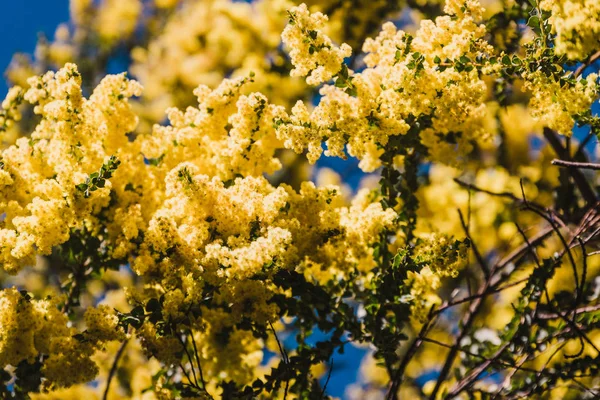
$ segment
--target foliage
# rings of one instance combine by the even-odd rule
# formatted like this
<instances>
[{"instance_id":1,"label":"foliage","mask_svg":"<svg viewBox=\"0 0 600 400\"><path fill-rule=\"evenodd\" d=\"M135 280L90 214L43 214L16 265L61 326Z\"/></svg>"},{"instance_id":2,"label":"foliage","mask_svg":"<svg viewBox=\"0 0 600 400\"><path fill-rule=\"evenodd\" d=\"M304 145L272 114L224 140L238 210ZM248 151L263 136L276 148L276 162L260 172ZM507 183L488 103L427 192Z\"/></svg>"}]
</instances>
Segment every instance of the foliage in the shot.
<instances>
[{"instance_id":1,"label":"foliage","mask_svg":"<svg viewBox=\"0 0 600 400\"><path fill-rule=\"evenodd\" d=\"M600 57L600 8L594 0L524 1L468 1L358 1L216 0L70 0L71 22L58 27L54 41L40 40L34 59L18 54L6 74L13 85L0 109L0 283L0 398L329 399L331 380L349 348L364 348L358 382L348 382L344 396L351 399L376 398L597 398L600 391L600 280L598 186L595 150L600 123L594 109L600 88L595 63ZM358 164L362 180L358 187L347 186L348 177L322 167L323 155L338 158L339 172ZM111 64L127 61L130 74L105 74ZM316 184L308 179L312 167L316 173Z\"/></svg>"}]
</instances>

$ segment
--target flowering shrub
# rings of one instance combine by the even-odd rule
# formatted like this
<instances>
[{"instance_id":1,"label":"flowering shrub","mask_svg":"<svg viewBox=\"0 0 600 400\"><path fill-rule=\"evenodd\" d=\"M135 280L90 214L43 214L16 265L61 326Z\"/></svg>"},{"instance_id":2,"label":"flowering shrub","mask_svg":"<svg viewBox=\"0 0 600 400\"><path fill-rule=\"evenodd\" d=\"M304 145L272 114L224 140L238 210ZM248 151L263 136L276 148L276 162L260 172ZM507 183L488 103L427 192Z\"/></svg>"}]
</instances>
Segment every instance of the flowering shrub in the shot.
<instances>
[{"instance_id":1,"label":"flowering shrub","mask_svg":"<svg viewBox=\"0 0 600 400\"><path fill-rule=\"evenodd\" d=\"M12 84L0 111L0 393L2 398L265 399L328 399L328 383L347 347L363 348L357 382L348 381L344 396L351 399L446 398L597 398L600 394L600 281L598 185L594 152L600 121L593 111L600 87L594 63L600 56L600 12L596 1L513 0L323 1L300 4L286 0L235 1L231 0L71 0L71 22L58 27L54 41L40 41L34 59L18 54L6 74ZM349 188L345 177L322 166L324 156L337 158L340 172L356 159L362 182ZM125 58L130 61L129 74L105 74L110 62Z\"/></svg>"}]
</instances>

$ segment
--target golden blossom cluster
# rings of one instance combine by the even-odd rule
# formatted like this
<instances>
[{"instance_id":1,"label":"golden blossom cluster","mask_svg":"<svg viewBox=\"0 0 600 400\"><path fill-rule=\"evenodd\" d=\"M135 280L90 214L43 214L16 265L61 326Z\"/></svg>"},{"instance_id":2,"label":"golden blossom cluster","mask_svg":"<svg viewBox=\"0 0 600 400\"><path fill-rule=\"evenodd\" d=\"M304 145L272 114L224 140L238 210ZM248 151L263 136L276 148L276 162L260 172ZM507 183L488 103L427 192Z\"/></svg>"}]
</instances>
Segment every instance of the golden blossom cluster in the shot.
<instances>
[{"instance_id":1,"label":"golden blossom cluster","mask_svg":"<svg viewBox=\"0 0 600 400\"><path fill-rule=\"evenodd\" d=\"M547 222L561 235L576 231L565 219L579 217L591 226L596 218L586 206L585 189L576 185L583 199L569 203L555 199L576 197L570 178L580 185L589 176L562 174L548 168L553 154L582 160L586 144L573 151L571 137L575 124L599 125L589 111L598 98L598 75L566 71L558 62L589 61L598 46L598 7L591 1L544 1L531 7L514 1L486 2L492 10L506 10L513 20L505 26L476 0L417 1L410 25L399 28L404 2L323 2L203 0L71 0L71 24L59 27L54 42L39 44L35 62L16 58L7 75L14 83L0 109L0 270L0 367L16 380L24 367L37 368L37 399L101 396L85 384L99 378L112 398L164 399L251 396L258 398L308 398L306 393L325 393L317 377L336 350L353 341L372 344L377 350L363 361L362 380L350 389L350 397L378 396L389 382L389 396L433 395L462 384L454 377L407 389L392 382L395 368L414 379L441 356L428 347L411 362L401 362L400 343L430 329L439 344L451 338L456 326L429 324L476 275L470 266L510 257L512 246L528 244L528 234L545 236L540 224ZM336 173L321 168L317 184L306 179L311 164L323 162L322 157L354 158L366 176L353 194ZM568 246L562 240L529 252L530 261L503 263L498 279L531 272ZM511 311L534 303L509 290L484 321L498 331L515 323ZM131 60L130 73L103 76L101 60L108 60L125 47ZM582 282L598 273L598 261L587 262L584 248L578 259L569 252L573 269L584 268ZM468 338L473 346L497 342L498 334L484 327ZM331 334L312 349L308 342L314 329ZM296 336L296 348L286 350L278 335ZM544 21L516 27L527 12ZM549 296L559 292L558 283L549 279ZM533 144L547 136L552 148ZM498 272L481 265L483 277ZM583 288L575 274L574 292ZM55 71L38 71L44 65L55 67ZM462 346L462 338L445 349ZM463 278L468 283L451 291ZM558 267L557 280L566 272Z\"/></svg>"}]
</instances>

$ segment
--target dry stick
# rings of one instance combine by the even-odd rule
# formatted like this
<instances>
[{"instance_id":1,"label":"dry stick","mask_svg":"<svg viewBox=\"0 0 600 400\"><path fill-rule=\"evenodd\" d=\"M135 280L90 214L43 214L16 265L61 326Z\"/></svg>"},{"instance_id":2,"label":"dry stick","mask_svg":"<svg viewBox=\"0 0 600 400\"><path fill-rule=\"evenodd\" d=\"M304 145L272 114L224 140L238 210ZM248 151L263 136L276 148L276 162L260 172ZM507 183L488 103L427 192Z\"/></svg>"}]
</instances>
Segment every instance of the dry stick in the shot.
<instances>
[{"instance_id":1,"label":"dry stick","mask_svg":"<svg viewBox=\"0 0 600 400\"><path fill-rule=\"evenodd\" d=\"M493 360L495 359L488 358L480 354L474 353L468 350L464 349L459 349L460 352L470 356L479 358L485 361L491 361L491 363L497 364L502 366L515 368L523 371L535 373L542 372L536 369L525 367L518 367L506 361L503 361L499 359ZM438 345L438 346L450 349L454 346L453 345L447 344L437 340L429 338L424 338L423 341L434 344Z\"/></svg>"},{"instance_id":2,"label":"dry stick","mask_svg":"<svg viewBox=\"0 0 600 400\"><path fill-rule=\"evenodd\" d=\"M600 164L594 163L580 162L560 160L561 159L554 159L553 161L552 159L552 164L557 166L569 168L589 169L594 170L600 170Z\"/></svg>"},{"instance_id":3,"label":"dry stick","mask_svg":"<svg viewBox=\"0 0 600 400\"><path fill-rule=\"evenodd\" d=\"M569 168L568 170L575 183L583 197L588 204L596 204L596 195L589 185L589 184L580 170L576 168ZM556 132L549 128L545 127L543 131L544 136L561 160L570 161L570 155L563 146Z\"/></svg>"},{"instance_id":4,"label":"dry stick","mask_svg":"<svg viewBox=\"0 0 600 400\"><path fill-rule=\"evenodd\" d=\"M477 186L473 184L467 183L457 178L454 178L454 181L461 186L466 188L493 196L506 198L514 201L520 204L535 208L540 211L546 212L552 215L559 224L563 227L567 226L560 215L554 210L543 206L535 202L525 199L523 187L521 182L521 189L523 194L523 198L518 197L512 193L508 192L495 192L484 189Z\"/></svg>"},{"instance_id":5,"label":"dry stick","mask_svg":"<svg viewBox=\"0 0 600 400\"><path fill-rule=\"evenodd\" d=\"M499 287L495 287L495 285L489 286L494 288L485 293L481 294L470 295L460 299L453 302L446 302L442 304L439 308L435 309L434 313L439 314L447 309L473 300L479 297L489 295L503 291L510 288L526 282L529 278L523 278L516 281Z\"/></svg>"},{"instance_id":6,"label":"dry stick","mask_svg":"<svg viewBox=\"0 0 600 400\"><path fill-rule=\"evenodd\" d=\"M287 354L283 348L282 344L281 343L271 322L269 322L270 327L273 333L277 343L283 359L284 363L286 366L286 370L289 371L289 360ZM287 377L286 382L285 390L283 399L285 400L287 398L287 394L289 389L289 377Z\"/></svg>"},{"instance_id":7,"label":"dry stick","mask_svg":"<svg viewBox=\"0 0 600 400\"><path fill-rule=\"evenodd\" d=\"M199 355L196 344L195 339L191 330L189 331L190 337L191 337L195 355L196 358L199 371L200 377L201 382L203 386L203 389L206 390L206 384L204 378L202 369Z\"/></svg>"},{"instance_id":8,"label":"dry stick","mask_svg":"<svg viewBox=\"0 0 600 400\"><path fill-rule=\"evenodd\" d=\"M473 323L474 323L475 317L480 310L483 303L484 296L490 284L490 279L487 279L485 283L479 291L480 297L477 297L470 305L468 310L461 320L462 329L456 339L454 346L451 348L449 353L443 366L435 386L430 396L431 400L436 399L437 394L439 391L443 382L447 376L457 355L461 341L467 334ZM490 275L493 275L494 270L492 270Z\"/></svg>"},{"instance_id":9,"label":"dry stick","mask_svg":"<svg viewBox=\"0 0 600 400\"><path fill-rule=\"evenodd\" d=\"M502 355L502 354L511 343L510 342L506 342L496 351L492 357L486 360L475 368L460 381L455 387L446 397L451 399L457 396L464 390L472 384L486 368Z\"/></svg>"},{"instance_id":10,"label":"dry stick","mask_svg":"<svg viewBox=\"0 0 600 400\"><path fill-rule=\"evenodd\" d=\"M509 192L494 192L480 187L473 184L469 183L463 181L458 178L452 179L460 186L464 187L471 190L487 194L492 196L499 197L503 197L514 201L520 203L524 202L522 199ZM543 206L534 202L528 201L531 205L538 208L542 210L550 211Z\"/></svg>"},{"instance_id":11,"label":"dry stick","mask_svg":"<svg viewBox=\"0 0 600 400\"><path fill-rule=\"evenodd\" d=\"M490 273L486 264L481 254L478 250L476 246L472 245L471 247L479 265L486 279L489 279L489 275ZM469 240L471 244L473 244L473 240L470 234L469 229L465 222L463 215L459 208L458 212L461 224L466 236Z\"/></svg>"},{"instance_id":12,"label":"dry stick","mask_svg":"<svg viewBox=\"0 0 600 400\"><path fill-rule=\"evenodd\" d=\"M117 352L109 373L107 380L106 387L103 396L103 400L107 400L110 386L112 380L116 372L118 364L120 358L124 352L125 348L129 341L129 339L126 339L121 345L118 351Z\"/></svg>"},{"instance_id":13,"label":"dry stick","mask_svg":"<svg viewBox=\"0 0 600 400\"><path fill-rule=\"evenodd\" d=\"M600 309L600 304L595 304L597 305L590 305L578 308L574 310L573 310L575 315L584 313L588 312L592 312L599 311ZM557 313L549 313L539 312L536 317L541 320L545 320L561 318L561 316Z\"/></svg>"},{"instance_id":14,"label":"dry stick","mask_svg":"<svg viewBox=\"0 0 600 400\"><path fill-rule=\"evenodd\" d=\"M182 338L178 335L176 335L180 342L186 354L191 366L192 373L196 387L199 388L198 382L195 370L193 363L193 360L189 353L187 349L187 343L184 343Z\"/></svg>"},{"instance_id":15,"label":"dry stick","mask_svg":"<svg viewBox=\"0 0 600 400\"><path fill-rule=\"evenodd\" d=\"M592 55L581 65L575 70L574 75L575 77L579 77L587 67L588 67L600 58L600 50Z\"/></svg>"},{"instance_id":16,"label":"dry stick","mask_svg":"<svg viewBox=\"0 0 600 400\"><path fill-rule=\"evenodd\" d=\"M428 322L424 323L416 339L411 344L400 363L399 367L396 371L385 399L391 400L396 398L396 393L398 390L402 380L404 372L408 364L423 342L429 330L435 323L437 313L434 317L431 311L429 314L433 316Z\"/></svg>"},{"instance_id":17,"label":"dry stick","mask_svg":"<svg viewBox=\"0 0 600 400\"><path fill-rule=\"evenodd\" d=\"M527 242L522 244L522 245L513 251L504 258L498 262L497 267L498 270L505 268L509 264L520 258L529 251ZM536 246L542 242L550 236L554 231L553 227L548 227L537 234L529 240L529 241L532 246Z\"/></svg>"},{"instance_id":18,"label":"dry stick","mask_svg":"<svg viewBox=\"0 0 600 400\"><path fill-rule=\"evenodd\" d=\"M535 251L535 249L531 244L525 233L522 228L521 228L517 222L514 223L518 231L524 240L524 242L527 246L528 250L535 262L538 267L541 267L541 265L538 257Z\"/></svg>"},{"instance_id":19,"label":"dry stick","mask_svg":"<svg viewBox=\"0 0 600 400\"><path fill-rule=\"evenodd\" d=\"M583 289L580 287L576 264L570 247L567 243L564 237L555 223L554 219L548 216L536 209L532 207L528 207L526 208L538 215L547 221L552 227L555 232L559 238L565 250L562 255L566 252L572 266L574 277L576 289L578 292ZM521 188L524 202L527 207L528 204L527 199L526 199L523 187L522 180L521 183ZM584 221L587 217L587 212L585 217L584 215Z\"/></svg>"},{"instance_id":20,"label":"dry stick","mask_svg":"<svg viewBox=\"0 0 600 400\"><path fill-rule=\"evenodd\" d=\"M327 375L326 381L322 390L321 397L321 399L323 399L325 395L326 389L330 380L330 379L334 365L334 362L332 357L330 364L331 364L329 369L328 376Z\"/></svg>"}]
</instances>

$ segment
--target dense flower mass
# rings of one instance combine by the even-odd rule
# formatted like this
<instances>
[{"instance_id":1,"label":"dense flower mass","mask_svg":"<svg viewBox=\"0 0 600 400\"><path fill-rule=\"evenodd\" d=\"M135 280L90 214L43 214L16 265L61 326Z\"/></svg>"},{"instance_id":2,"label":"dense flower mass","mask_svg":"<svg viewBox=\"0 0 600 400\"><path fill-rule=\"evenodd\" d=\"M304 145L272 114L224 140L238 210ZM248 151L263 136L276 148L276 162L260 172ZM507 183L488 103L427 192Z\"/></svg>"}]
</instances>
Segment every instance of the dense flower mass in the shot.
<instances>
[{"instance_id":1,"label":"dense flower mass","mask_svg":"<svg viewBox=\"0 0 600 400\"><path fill-rule=\"evenodd\" d=\"M599 43L598 35L600 32L600 6L597 1L589 0L560 0L556 1L548 0L544 0L540 2L540 9L551 12L548 19L552 26L553 31L557 33L556 42L556 53L564 55L573 60L583 59L590 55L593 51L597 50Z\"/></svg>"},{"instance_id":2,"label":"dense flower mass","mask_svg":"<svg viewBox=\"0 0 600 400\"><path fill-rule=\"evenodd\" d=\"M598 394L599 320L598 182L594 152L600 121L594 113L600 90L594 62L600 57L598 5L593 1L374 1L210 0L70 0L71 21L58 27L53 41L40 40L34 59L16 55L6 75L12 83L0 111L0 398L267 399L328 398L328 385L347 347L364 357L357 382L348 382L345 398L579 398ZM105 74L114 61L130 63L128 73ZM573 128L589 129L587 138Z\"/></svg>"}]
</instances>

